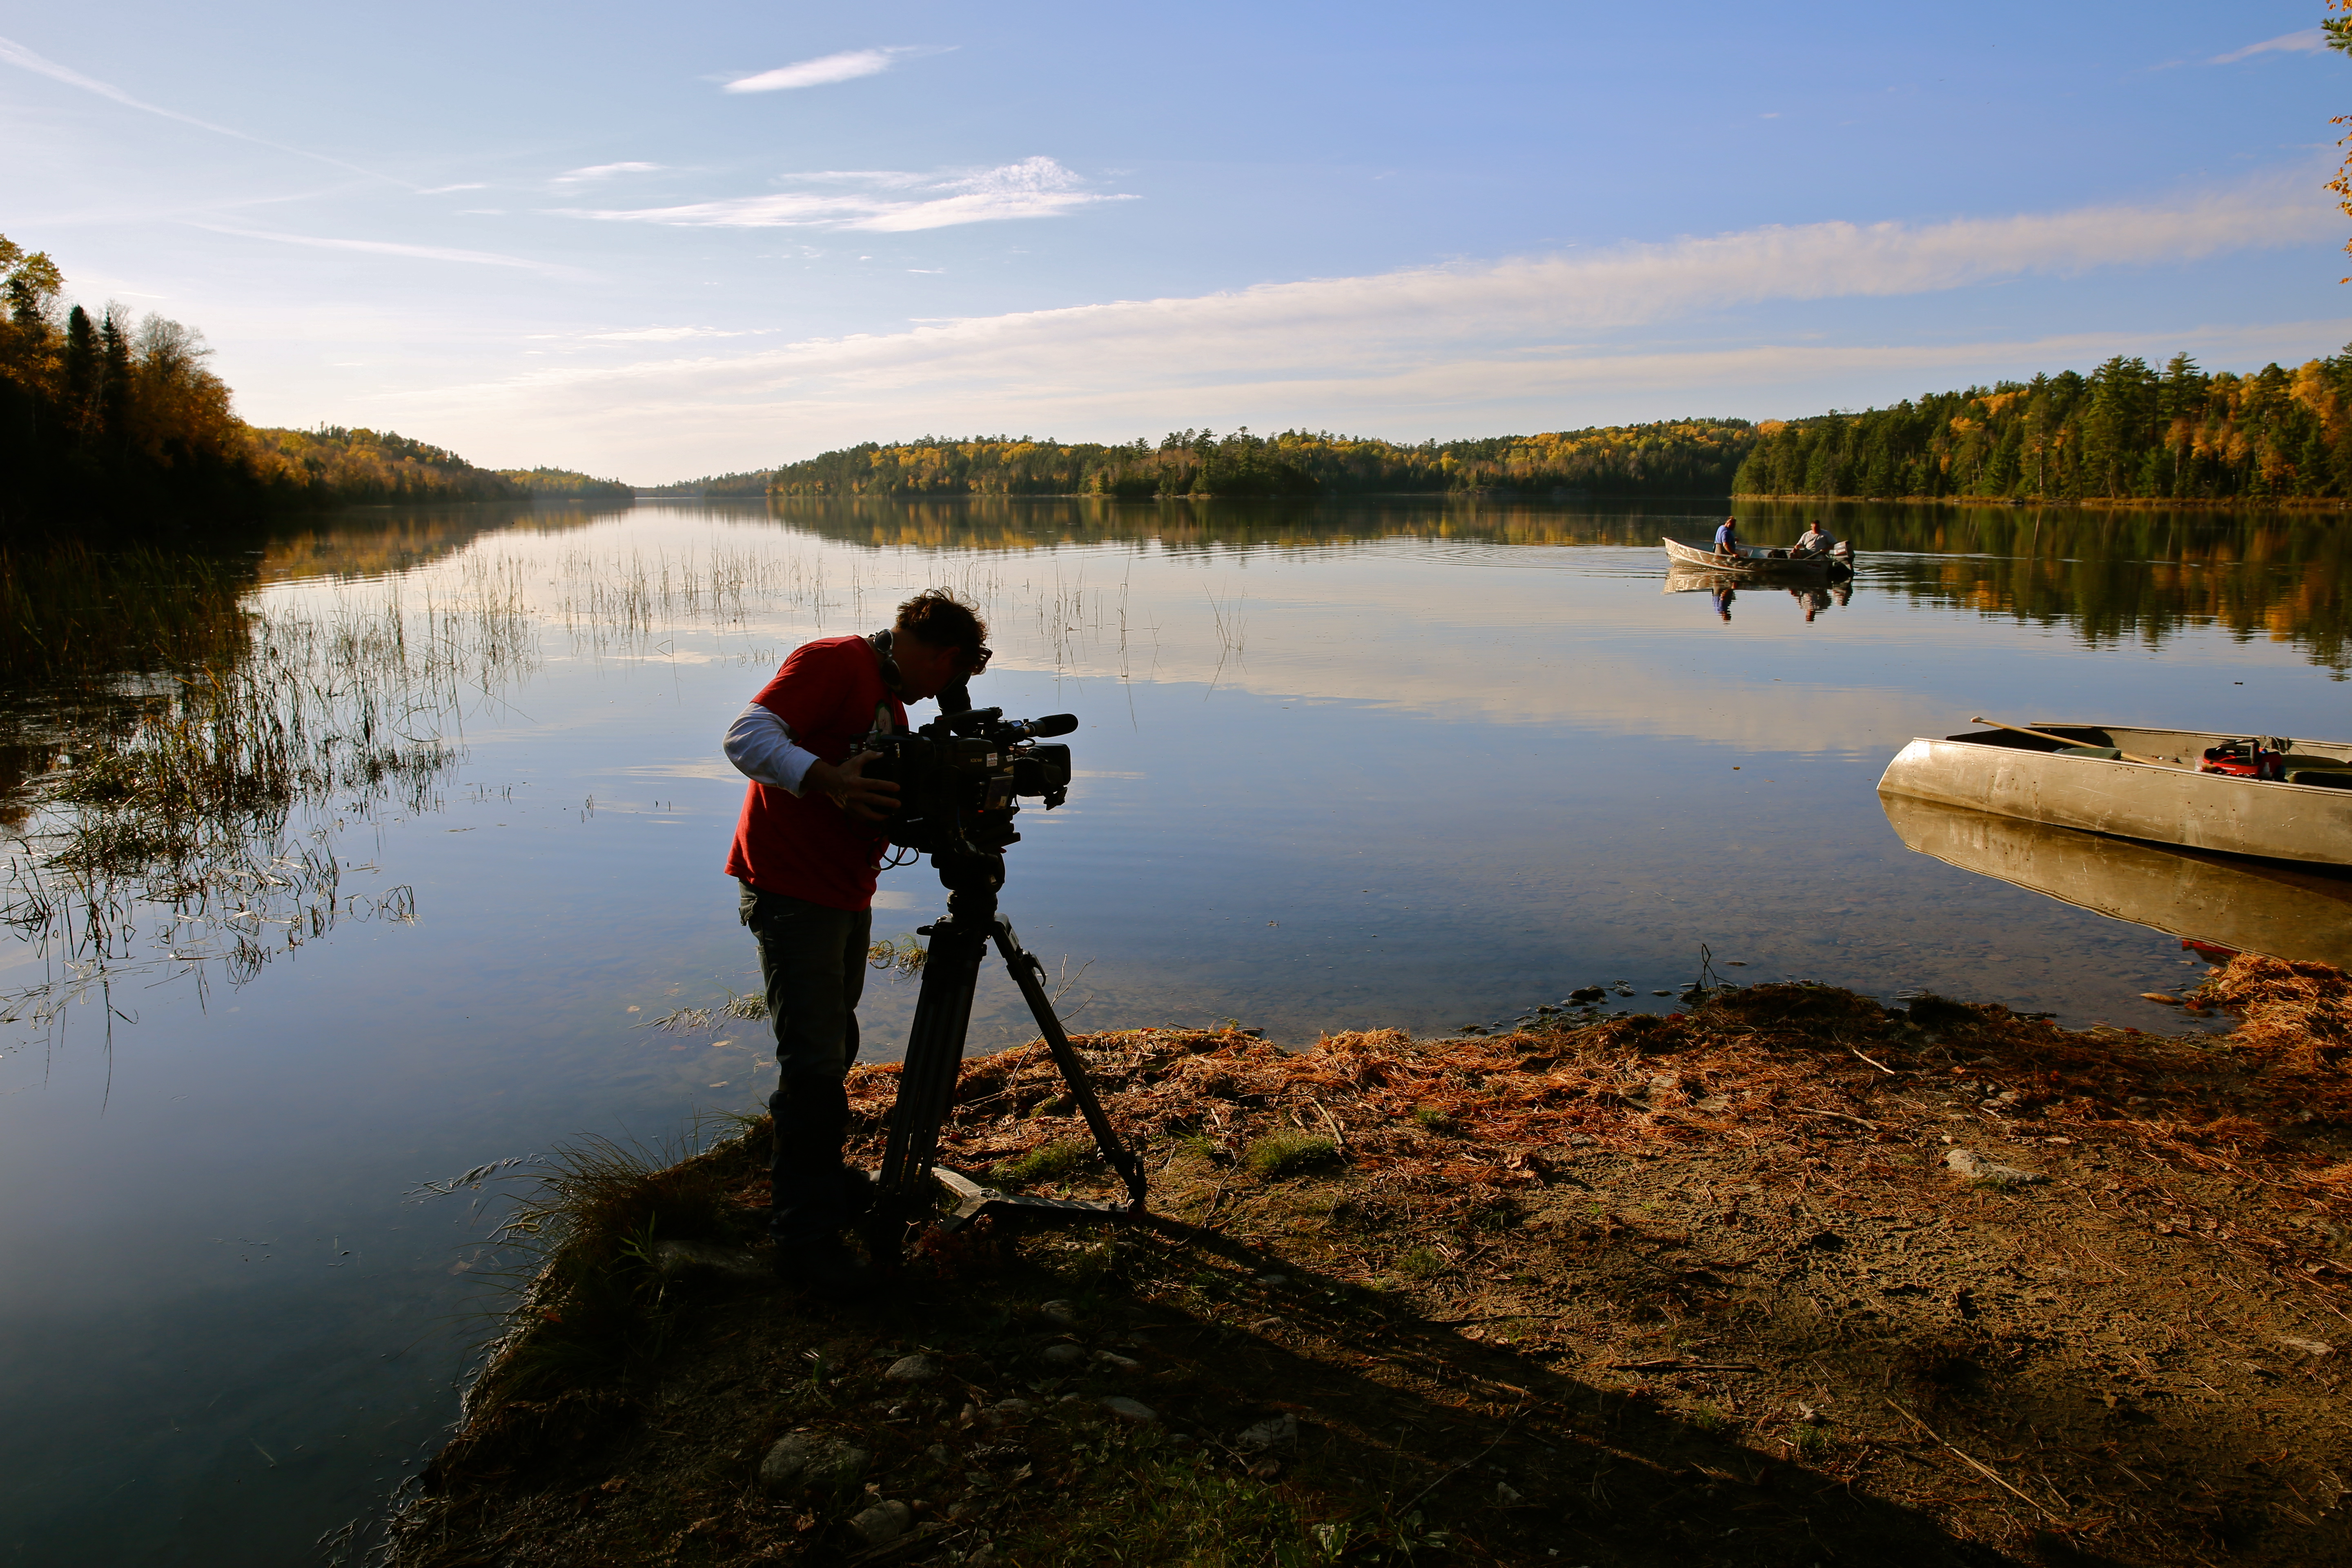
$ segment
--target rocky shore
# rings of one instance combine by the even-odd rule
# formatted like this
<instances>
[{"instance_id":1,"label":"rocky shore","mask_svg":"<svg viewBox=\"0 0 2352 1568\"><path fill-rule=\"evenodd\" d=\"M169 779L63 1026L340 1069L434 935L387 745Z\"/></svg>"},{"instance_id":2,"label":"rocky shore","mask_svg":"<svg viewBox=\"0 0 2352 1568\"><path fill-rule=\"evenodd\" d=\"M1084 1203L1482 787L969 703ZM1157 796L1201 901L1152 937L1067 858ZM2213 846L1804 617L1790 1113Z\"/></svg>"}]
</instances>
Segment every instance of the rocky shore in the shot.
<instances>
[{"instance_id":1,"label":"rocky shore","mask_svg":"<svg viewBox=\"0 0 2352 1568\"><path fill-rule=\"evenodd\" d=\"M1900 1010L1827 986L1769 984L1714 992L1678 1015L1569 1020L1471 1039L1348 1033L1288 1051L1239 1031L1143 1030L1080 1039L1113 1116L1153 1173L1150 1223L967 1231L925 1245L890 1289L849 1305L776 1287L753 1240L765 1198L765 1125L659 1169L604 1146L577 1151L524 1206L544 1260L448 1444L392 1527L394 1564L1069 1563L2314 1563L2344 1560L2352 1433L2340 1384L2352 1331L2352 986L2335 970L2238 957L2190 1000L2237 1018L2225 1035L2085 1030L1927 996ZM1041 1047L968 1062L942 1159L1035 1191L1112 1197ZM854 1075L860 1159L875 1162L896 1068Z\"/></svg>"}]
</instances>

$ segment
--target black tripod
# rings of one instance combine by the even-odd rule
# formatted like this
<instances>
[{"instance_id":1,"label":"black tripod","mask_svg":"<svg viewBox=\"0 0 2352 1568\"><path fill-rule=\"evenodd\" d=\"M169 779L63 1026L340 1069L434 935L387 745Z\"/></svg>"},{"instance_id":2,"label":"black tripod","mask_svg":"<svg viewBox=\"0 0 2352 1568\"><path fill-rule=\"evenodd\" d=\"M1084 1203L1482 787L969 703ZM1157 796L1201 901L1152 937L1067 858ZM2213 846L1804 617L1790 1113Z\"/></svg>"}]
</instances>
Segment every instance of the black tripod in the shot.
<instances>
[{"instance_id":1,"label":"black tripod","mask_svg":"<svg viewBox=\"0 0 2352 1568\"><path fill-rule=\"evenodd\" d=\"M1041 963L1023 947L997 908L1005 866L1002 854L966 848L932 857L949 895L947 916L919 931L930 939L867 1235L876 1259L886 1262L898 1258L909 1231L937 1212L930 1184L935 1181L961 1201L940 1227L950 1231L985 1213L996 1211L1108 1218L1140 1215L1145 1205L1146 1181L1140 1159L1126 1149L1103 1110L1087 1073L1052 1007ZM1006 1194L960 1173L934 1166L940 1131L950 1109L981 965L992 940L1024 996L1048 1047L1107 1163L1120 1176L1129 1194L1127 1205Z\"/></svg>"}]
</instances>

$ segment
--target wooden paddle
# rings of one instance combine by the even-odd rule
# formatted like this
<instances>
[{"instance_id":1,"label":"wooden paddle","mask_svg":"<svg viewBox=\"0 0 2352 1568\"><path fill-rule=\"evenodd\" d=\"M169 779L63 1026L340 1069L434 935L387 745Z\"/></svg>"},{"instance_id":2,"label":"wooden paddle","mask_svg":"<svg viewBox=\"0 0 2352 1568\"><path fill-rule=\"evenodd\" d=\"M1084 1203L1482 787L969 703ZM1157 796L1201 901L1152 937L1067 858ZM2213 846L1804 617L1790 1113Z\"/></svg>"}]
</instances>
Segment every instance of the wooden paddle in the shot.
<instances>
[{"instance_id":1,"label":"wooden paddle","mask_svg":"<svg viewBox=\"0 0 2352 1568\"><path fill-rule=\"evenodd\" d=\"M1973 716L1970 721L2054 742L2063 746L2074 747L2083 745L2082 742L2036 730L2008 724L1979 716ZM2130 763L2152 765L2172 765L2159 759L2118 751L2120 758Z\"/></svg>"}]
</instances>

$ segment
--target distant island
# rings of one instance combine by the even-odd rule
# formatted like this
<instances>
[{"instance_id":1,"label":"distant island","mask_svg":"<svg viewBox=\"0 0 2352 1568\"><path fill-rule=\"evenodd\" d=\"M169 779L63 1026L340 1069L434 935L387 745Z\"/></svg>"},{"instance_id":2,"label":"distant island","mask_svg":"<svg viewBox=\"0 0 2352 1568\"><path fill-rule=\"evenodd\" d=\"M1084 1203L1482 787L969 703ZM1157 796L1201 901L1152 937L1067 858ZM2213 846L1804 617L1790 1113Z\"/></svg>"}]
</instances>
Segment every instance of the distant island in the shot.
<instances>
[{"instance_id":1,"label":"distant island","mask_svg":"<svg viewBox=\"0 0 2352 1568\"><path fill-rule=\"evenodd\" d=\"M759 469L717 475L657 486L635 488L635 495L646 499L760 499L768 494L774 469Z\"/></svg>"},{"instance_id":2,"label":"distant island","mask_svg":"<svg viewBox=\"0 0 2352 1568\"><path fill-rule=\"evenodd\" d=\"M767 488L773 496L1087 495L1138 500L1166 496L1275 497L1496 489L1593 498L1656 495L1724 495L1756 439L1755 426L1738 419L1688 419L1528 436L1509 436L1412 445L1297 430L1269 436L1189 429L1127 444L1066 443L1024 437L926 437L898 444L865 443L778 468Z\"/></svg>"},{"instance_id":3,"label":"distant island","mask_svg":"<svg viewBox=\"0 0 2352 1568\"><path fill-rule=\"evenodd\" d=\"M2086 376L2072 371L1924 396L1892 407L1764 423L1732 486L1742 499L1973 500L2070 503L2115 501L2286 504L2352 498L2352 348L2343 355L2309 361L2291 372L2274 363L2252 374L2204 372L2187 354L2177 354L2158 372L2139 357L2114 356Z\"/></svg>"}]
</instances>

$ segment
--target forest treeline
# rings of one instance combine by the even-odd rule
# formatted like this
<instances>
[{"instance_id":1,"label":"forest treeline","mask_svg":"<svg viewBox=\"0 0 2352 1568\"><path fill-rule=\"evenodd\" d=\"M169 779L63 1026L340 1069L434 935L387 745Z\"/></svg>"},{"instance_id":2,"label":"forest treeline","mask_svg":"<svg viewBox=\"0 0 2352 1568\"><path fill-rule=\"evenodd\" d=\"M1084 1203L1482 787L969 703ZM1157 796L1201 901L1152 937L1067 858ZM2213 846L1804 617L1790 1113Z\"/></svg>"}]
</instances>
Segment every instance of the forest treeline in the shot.
<instances>
[{"instance_id":1,"label":"forest treeline","mask_svg":"<svg viewBox=\"0 0 2352 1568\"><path fill-rule=\"evenodd\" d=\"M0 237L0 542L61 537L100 542L133 540L288 510L377 502L529 500L540 494L574 499L630 493L621 483L549 468L503 473L478 468L452 452L388 432L320 426L313 430L256 428L235 416L230 390L205 364L211 352L196 331L155 314L139 318L112 302L96 313L64 302L65 279L53 259Z\"/></svg>"},{"instance_id":2,"label":"forest treeline","mask_svg":"<svg viewBox=\"0 0 2352 1568\"><path fill-rule=\"evenodd\" d=\"M1766 423L1734 482L1738 495L1890 500L1955 498L2066 501L2157 500L2205 502L2352 497L2352 348L2287 370L2274 363L2252 374L2204 372L2187 354L2177 354L2158 371L2138 357L2115 356L2086 375L2071 371L1928 395L1887 408Z\"/></svg>"},{"instance_id":3,"label":"forest treeline","mask_svg":"<svg viewBox=\"0 0 2352 1568\"><path fill-rule=\"evenodd\" d=\"M1268 436L1189 429L1119 446L1005 437L932 437L896 444L867 443L780 467L768 486L770 494L808 496L1094 495L1130 500L1171 496L1255 497L1500 490L1603 497L1724 494L1755 439L1755 428L1743 420L1690 419L1634 426L1410 445L1297 430Z\"/></svg>"}]
</instances>

